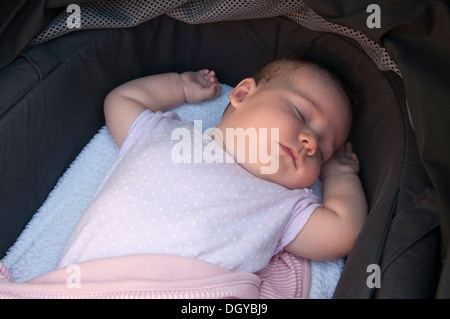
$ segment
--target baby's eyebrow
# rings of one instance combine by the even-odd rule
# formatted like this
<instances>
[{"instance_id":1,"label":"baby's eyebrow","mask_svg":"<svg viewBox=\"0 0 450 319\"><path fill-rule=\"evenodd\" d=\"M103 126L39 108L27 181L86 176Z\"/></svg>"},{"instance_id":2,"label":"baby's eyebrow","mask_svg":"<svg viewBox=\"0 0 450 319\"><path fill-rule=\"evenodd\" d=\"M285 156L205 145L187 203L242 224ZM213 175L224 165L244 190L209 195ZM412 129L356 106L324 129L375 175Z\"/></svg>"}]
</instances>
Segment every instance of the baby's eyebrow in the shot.
<instances>
[{"instance_id":1,"label":"baby's eyebrow","mask_svg":"<svg viewBox=\"0 0 450 319\"><path fill-rule=\"evenodd\" d=\"M294 104L299 104L306 105L310 107L316 111L319 111L320 109L313 101L312 99L307 96L302 92L294 92L295 100L296 101L298 101Z\"/></svg>"},{"instance_id":2,"label":"baby's eyebrow","mask_svg":"<svg viewBox=\"0 0 450 319\"><path fill-rule=\"evenodd\" d=\"M312 107L315 111L319 111L320 109L312 100L308 98L303 96L302 98L307 102L305 103Z\"/></svg>"}]
</instances>

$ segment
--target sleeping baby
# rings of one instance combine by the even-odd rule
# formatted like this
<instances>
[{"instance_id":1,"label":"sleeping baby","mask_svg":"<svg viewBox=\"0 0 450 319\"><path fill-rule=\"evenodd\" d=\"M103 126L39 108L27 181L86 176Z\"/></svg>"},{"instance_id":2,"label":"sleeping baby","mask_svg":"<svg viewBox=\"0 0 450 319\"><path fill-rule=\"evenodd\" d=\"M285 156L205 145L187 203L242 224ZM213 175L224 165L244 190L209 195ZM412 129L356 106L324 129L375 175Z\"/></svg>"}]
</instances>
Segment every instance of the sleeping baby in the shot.
<instances>
[{"instance_id":1,"label":"sleeping baby","mask_svg":"<svg viewBox=\"0 0 450 319\"><path fill-rule=\"evenodd\" d=\"M304 60L280 59L269 64L252 77L242 80L229 94L229 103L219 124L205 133L193 123L182 122L177 114L169 110L186 102L196 103L217 98L220 93L220 86L214 71L157 74L137 79L121 85L107 95L104 105L106 123L111 136L120 149L119 154L98 189L94 198L76 226L62 254L58 268L95 259L137 254L170 254L200 259L236 272L256 272L264 268L274 255L284 250L305 258L316 260L336 259L348 254L366 218L367 204L358 175L359 163L350 143L345 143L350 130L352 113L350 100L338 79L322 67ZM321 204L310 188L320 176L323 187ZM183 134L194 138L180 141Z\"/></svg>"}]
</instances>

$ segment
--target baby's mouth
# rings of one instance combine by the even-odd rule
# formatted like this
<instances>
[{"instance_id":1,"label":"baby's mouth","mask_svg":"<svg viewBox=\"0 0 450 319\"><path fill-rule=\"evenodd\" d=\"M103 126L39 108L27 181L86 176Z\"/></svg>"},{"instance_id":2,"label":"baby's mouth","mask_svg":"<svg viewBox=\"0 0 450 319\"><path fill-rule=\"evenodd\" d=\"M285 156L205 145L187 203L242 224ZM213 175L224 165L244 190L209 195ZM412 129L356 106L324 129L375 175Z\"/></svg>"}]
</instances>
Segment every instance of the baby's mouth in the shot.
<instances>
[{"instance_id":1,"label":"baby's mouth","mask_svg":"<svg viewBox=\"0 0 450 319\"><path fill-rule=\"evenodd\" d=\"M296 157L293 152L290 148L285 146L281 144L279 144L281 149L291 157L294 165L295 167L296 168L297 168L296 159Z\"/></svg>"}]
</instances>

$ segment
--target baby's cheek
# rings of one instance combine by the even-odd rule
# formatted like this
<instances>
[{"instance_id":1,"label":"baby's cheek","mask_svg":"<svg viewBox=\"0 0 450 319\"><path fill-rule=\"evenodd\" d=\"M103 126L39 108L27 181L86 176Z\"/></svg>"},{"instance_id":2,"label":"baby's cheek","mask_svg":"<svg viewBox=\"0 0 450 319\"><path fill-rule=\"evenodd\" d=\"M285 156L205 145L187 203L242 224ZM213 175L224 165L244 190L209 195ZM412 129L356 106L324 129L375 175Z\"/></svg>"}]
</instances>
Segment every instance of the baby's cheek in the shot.
<instances>
[{"instance_id":1,"label":"baby's cheek","mask_svg":"<svg viewBox=\"0 0 450 319\"><path fill-rule=\"evenodd\" d=\"M299 169L297 174L296 175L292 174L290 176L291 179L295 178L296 180L296 187L293 188L309 188L313 186L319 178L321 170L321 166L319 162L315 161L311 161L305 165L304 165L302 169Z\"/></svg>"},{"instance_id":2,"label":"baby's cheek","mask_svg":"<svg viewBox=\"0 0 450 319\"><path fill-rule=\"evenodd\" d=\"M311 185L311 186L316 182L320 175L321 171L321 161L315 161L309 171L309 177Z\"/></svg>"}]
</instances>

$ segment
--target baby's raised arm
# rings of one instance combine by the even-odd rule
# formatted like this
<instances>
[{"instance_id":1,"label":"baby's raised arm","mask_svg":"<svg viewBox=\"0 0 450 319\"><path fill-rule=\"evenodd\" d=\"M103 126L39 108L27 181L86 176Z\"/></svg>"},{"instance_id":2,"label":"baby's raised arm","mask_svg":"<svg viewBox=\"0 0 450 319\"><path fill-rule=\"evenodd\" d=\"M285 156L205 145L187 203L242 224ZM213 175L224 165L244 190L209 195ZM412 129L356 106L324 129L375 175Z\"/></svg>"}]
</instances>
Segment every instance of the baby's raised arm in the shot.
<instances>
[{"instance_id":1,"label":"baby's raised arm","mask_svg":"<svg viewBox=\"0 0 450 319\"><path fill-rule=\"evenodd\" d=\"M105 100L104 105L105 117L109 132L118 146L121 146L132 124L135 120L144 110L148 109L154 112L159 111L166 111L187 102L196 103L217 98L220 93L220 86L214 72L205 69L197 72L173 73L168 73L149 76L130 81L118 87L109 93Z\"/></svg>"},{"instance_id":2,"label":"baby's raised arm","mask_svg":"<svg viewBox=\"0 0 450 319\"><path fill-rule=\"evenodd\" d=\"M335 153L333 157L322 166L321 176L323 183L323 206L316 209L308 222L296 238L286 246L285 250L306 258L316 260L328 260L343 257L349 253L362 227L367 215L367 203L358 174L359 170L359 160L352 151L351 143L348 143Z\"/></svg>"}]
</instances>

